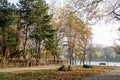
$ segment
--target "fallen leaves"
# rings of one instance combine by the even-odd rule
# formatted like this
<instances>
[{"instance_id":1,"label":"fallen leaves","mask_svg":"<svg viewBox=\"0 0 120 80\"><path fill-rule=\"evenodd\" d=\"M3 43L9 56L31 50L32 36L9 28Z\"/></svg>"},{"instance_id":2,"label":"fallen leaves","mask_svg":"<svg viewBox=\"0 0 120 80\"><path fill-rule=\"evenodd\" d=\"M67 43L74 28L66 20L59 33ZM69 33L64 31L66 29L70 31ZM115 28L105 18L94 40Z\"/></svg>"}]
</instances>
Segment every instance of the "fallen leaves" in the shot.
<instances>
[{"instance_id":1,"label":"fallen leaves","mask_svg":"<svg viewBox=\"0 0 120 80\"><path fill-rule=\"evenodd\" d=\"M83 68L79 66L74 66L76 67L72 67L72 71L65 71L49 70L45 70L33 71L17 72L8 74L6 73L1 73L0 76L0 80L2 79L3 80L3 78L5 80L9 78L9 80L19 80L17 79L22 80L75 80L79 78L79 80L84 77L85 77L98 74L104 73L108 72L108 71L113 69L114 67L101 66L97 67L99 66L94 66L91 68ZM4 78L3 77L4 74Z\"/></svg>"}]
</instances>

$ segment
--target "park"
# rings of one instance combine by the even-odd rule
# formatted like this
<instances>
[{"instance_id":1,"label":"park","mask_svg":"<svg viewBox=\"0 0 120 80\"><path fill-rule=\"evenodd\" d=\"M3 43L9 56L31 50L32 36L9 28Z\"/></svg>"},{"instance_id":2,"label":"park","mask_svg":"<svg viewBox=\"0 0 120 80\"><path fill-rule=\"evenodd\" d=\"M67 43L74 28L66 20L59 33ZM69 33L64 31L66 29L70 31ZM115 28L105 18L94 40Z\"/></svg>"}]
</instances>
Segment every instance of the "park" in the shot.
<instances>
[{"instance_id":1,"label":"park","mask_svg":"<svg viewBox=\"0 0 120 80\"><path fill-rule=\"evenodd\" d=\"M120 34L119 36L120 28L120 0L80 0L23 0L1 0L0 3L0 80L119 80L120 76Z\"/></svg>"}]
</instances>

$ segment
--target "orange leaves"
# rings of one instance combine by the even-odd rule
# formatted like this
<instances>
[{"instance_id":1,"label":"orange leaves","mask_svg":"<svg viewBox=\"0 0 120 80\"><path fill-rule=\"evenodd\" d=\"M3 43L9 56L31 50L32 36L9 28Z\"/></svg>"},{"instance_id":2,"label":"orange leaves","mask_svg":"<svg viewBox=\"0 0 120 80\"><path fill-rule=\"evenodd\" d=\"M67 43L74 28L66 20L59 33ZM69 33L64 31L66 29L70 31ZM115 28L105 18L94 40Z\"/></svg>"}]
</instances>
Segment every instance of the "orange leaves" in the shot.
<instances>
[{"instance_id":1,"label":"orange leaves","mask_svg":"<svg viewBox=\"0 0 120 80\"><path fill-rule=\"evenodd\" d=\"M63 71L55 72L55 75L60 77L62 78L58 80L69 80L82 77L85 77L97 74L104 73L110 70L111 68L112 70L112 67L108 67L104 66L106 67L96 67L88 69L83 68L79 68L79 67L76 69L72 71L65 72Z\"/></svg>"}]
</instances>

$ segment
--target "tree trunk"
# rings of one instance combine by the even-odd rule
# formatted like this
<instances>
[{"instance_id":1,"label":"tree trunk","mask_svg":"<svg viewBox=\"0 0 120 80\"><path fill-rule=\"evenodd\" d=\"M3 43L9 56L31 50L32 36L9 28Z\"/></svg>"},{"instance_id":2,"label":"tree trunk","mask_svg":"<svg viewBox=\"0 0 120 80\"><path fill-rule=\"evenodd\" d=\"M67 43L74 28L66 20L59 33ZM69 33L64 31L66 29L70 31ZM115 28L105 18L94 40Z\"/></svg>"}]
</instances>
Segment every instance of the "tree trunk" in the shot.
<instances>
[{"instance_id":1,"label":"tree trunk","mask_svg":"<svg viewBox=\"0 0 120 80\"><path fill-rule=\"evenodd\" d=\"M27 38L25 38L25 40L23 48L23 58L26 59L26 48Z\"/></svg>"},{"instance_id":2,"label":"tree trunk","mask_svg":"<svg viewBox=\"0 0 120 80\"><path fill-rule=\"evenodd\" d=\"M83 65L85 65L85 56L86 54L84 50L83 59Z\"/></svg>"},{"instance_id":3,"label":"tree trunk","mask_svg":"<svg viewBox=\"0 0 120 80\"><path fill-rule=\"evenodd\" d=\"M38 46L38 59L40 59L41 49L41 41L39 41Z\"/></svg>"},{"instance_id":4,"label":"tree trunk","mask_svg":"<svg viewBox=\"0 0 120 80\"><path fill-rule=\"evenodd\" d=\"M5 38L4 33L5 29L3 27L2 30L2 34L3 32L2 39L2 68L6 67L5 66L6 58L6 49L7 49L6 45L4 41L4 36Z\"/></svg>"},{"instance_id":5,"label":"tree trunk","mask_svg":"<svg viewBox=\"0 0 120 80\"><path fill-rule=\"evenodd\" d=\"M72 65L73 57L73 52L71 48L70 49L70 65Z\"/></svg>"},{"instance_id":6,"label":"tree trunk","mask_svg":"<svg viewBox=\"0 0 120 80\"><path fill-rule=\"evenodd\" d=\"M89 65L91 65L92 56L93 55L89 54Z\"/></svg>"},{"instance_id":7,"label":"tree trunk","mask_svg":"<svg viewBox=\"0 0 120 80\"><path fill-rule=\"evenodd\" d=\"M82 57L79 57L80 65L82 64Z\"/></svg>"},{"instance_id":8,"label":"tree trunk","mask_svg":"<svg viewBox=\"0 0 120 80\"><path fill-rule=\"evenodd\" d=\"M39 41L35 40L36 46L35 53L38 54L38 42ZM37 56L38 56L37 54L36 58L37 60Z\"/></svg>"},{"instance_id":9,"label":"tree trunk","mask_svg":"<svg viewBox=\"0 0 120 80\"><path fill-rule=\"evenodd\" d=\"M36 61L37 65L38 65L40 61L40 56L41 50L40 45L41 47L41 42L40 41L36 42L39 44L37 45L36 43L37 47L37 63Z\"/></svg>"},{"instance_id":10,"label":"tree trunk","mask_svg":"<svg viewBox=\"0 0 120 80\"><path fill-rule=\"evenodd\" d=\"M6 46L3 46L3 55L2 64L2 68L5 68L6 62Z\"/></svg>"},{"instance_id":11,"label":"tree trunk","mask_svg":"<svg viewBox=\"0 0 120 80\"><path fill-rule=\"evenodd\" d=\"M26 48L27 40L27 36L28 28L27 30L28 26L27 25L25 32L24 42L23 51L23 57L26 61Z\"/></svg>"},{"instance_id":12,"label":"tree trunk","mask_svg":"<svg viewBox=\"0 0 120 80\"><path fill-rule=\"evenodd\" d=\"M77 64L77 56L75 54L74 63L76 66Z\"/></svg>"},{"instance_id":13,"label":"tree trunk","mask_svg":"<svg viewBox=\"0 0 120 80\"><path fill-rule=\"evenodd\" d=\"M70 61L70 65L72 65L72 49L70 47L70 53L69 51L70 54L70 58L69 56Z\"/></svg>"},{"instance_id":14,"label":"tree trunk","mask_svg":"<svg viewBox=\"0 0 120 80\"><path fill-rule=\"evenodd\" d=\"M72 53L71 48L68 48L69 60L69 64L72 65Z\"/></svg>"},{"instance_id":15,"label":"tree trunk","mask_svg":"<svg viewBox=\"0 0 120 80\"><path fill-rule=\"evenodd\" d=\"M55 54L54 56L54 60L53 58L54 62L55 65L56 58Z\"/></svg>"},{"instance_id":16,"label":"tree trunk","mask_svg":"<svg viewBox=\"0 0 120 80\"><path fill-rule=\"evenodd\" d=\"M48 55L46 51L45 61L47 64L47 60L48 56L47 58Z\"/></svg>"},{"instance_id":17,"label":"tree trunk","mask_svg":"<svg viewBox=\"0 0 120 80\"><path fill-rule=\"evenodd\" d=\"M24 43L23 50L23 56L25 63L25 68L27 66L26 53L26 48L28 37L27 39L28 31L28 26L27 24L25 31Z\"/></svg>"},{"instance_id":18,"label":"tree trunk","mask_svg":"<svg viewBox=\"0 0 120 80\"><path fill-rule=\"evenodd\" d=\"M7 58L3 57L2 62L2 68L5 68L6 64L6 59Z\"/></svg>"}]
</instances>

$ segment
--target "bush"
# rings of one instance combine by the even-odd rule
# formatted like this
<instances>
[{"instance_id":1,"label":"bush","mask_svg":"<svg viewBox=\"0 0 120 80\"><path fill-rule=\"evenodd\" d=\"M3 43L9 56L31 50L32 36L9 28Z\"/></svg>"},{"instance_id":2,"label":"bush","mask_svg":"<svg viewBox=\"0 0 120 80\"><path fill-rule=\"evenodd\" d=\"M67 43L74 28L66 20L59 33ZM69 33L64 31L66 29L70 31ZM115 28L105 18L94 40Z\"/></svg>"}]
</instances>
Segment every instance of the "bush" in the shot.
<instances>
[{"instance_id":1,"label":"bush","mask_svg":"<svg viewBox=\"0 0 120 80\"><path fill-rule=\"evenodd\" d=\"M58 70L59 71L65 71L65 65L63 65L59 67Z\"/></svg>"},{"instance_id":2,"label":"bush","mask_svg":"<svg viewBox=\"0 0 120 80\"><path fill-rule=\"evenodd\" d=\"M71 71L72 69L70 65L69 64L67 71Z\"/></svg>"},{"instance_id":3,"label":"bush","mask_svg":"<svg viewBox=\"0 0 120 80\"><path fill-rule=\"evenodd\" d=\"M63 65L59 67L58 70L59 71L71 71L72 70L70 65L68 66Z\"/></svg>"},{"instance_id":4,"label":"bush","mask_svg":"<svg viewBox=\"0 0 120 80\"><path fill-rule=\"evenodd\" d=\"M92 66L88 65L83 65L83 68L92 68Z\"/></svg>"}]
</instances>

